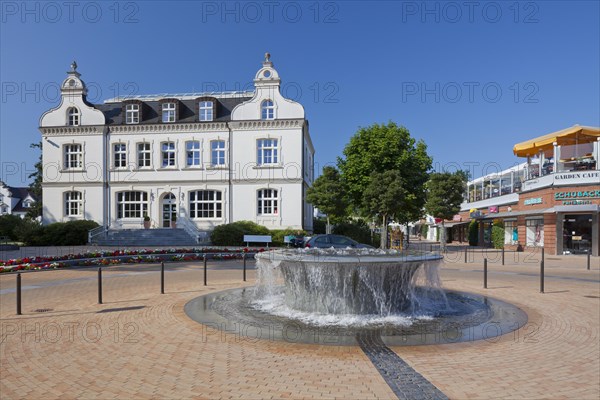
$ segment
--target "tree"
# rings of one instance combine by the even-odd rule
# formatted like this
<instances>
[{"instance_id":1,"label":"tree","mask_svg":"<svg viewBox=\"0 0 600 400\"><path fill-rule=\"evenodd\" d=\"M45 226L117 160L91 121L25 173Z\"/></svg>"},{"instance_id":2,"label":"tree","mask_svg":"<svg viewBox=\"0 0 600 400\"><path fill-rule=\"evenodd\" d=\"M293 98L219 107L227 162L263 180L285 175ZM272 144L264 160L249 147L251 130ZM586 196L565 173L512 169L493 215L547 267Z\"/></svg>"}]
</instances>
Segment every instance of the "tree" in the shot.
<instances>
[{"instance_id":1,"label":"tree","mask_svg":"<svg viewBox=\"0 0 600 400\"><path fill-rule=\"evenodd\" d=\"M397 171L402 182L403 187L407 189L404 194L402 207L394 211L394 220L404 224L421 218L426 198L425 193L425 187L432 164L432 159L427 153L427 147L423 141L414 139L406 128L390 122L386 125L375 124L369 127L360 129L351 139L344 149L344 158L338 158L338 166L347 189L351 204L355 212L368 216L373 216L364 199L364 192L373 178L372 172Z\"/></svg>"},{"instance_id":2,"label":"tree","mask_svg":"<svg viewBox=\"0 0 600 400\"><path fill-rule=\"evenodd\" d=\"M387 229L389 217L397 215L405 207L406 192L400 171L396 170L390 170L383 172L373 172L370 181L363 194L363 201L367 211L372 215L376 215L380 217L382 222L381 243L381 249L387 248Z\"/></svg>"},{"instance_id":3,"label":"tree","mask_svg":"<svg viewBox=\"0 0 600 400\"><path fill-rule=\"evenodd\" d=\"M330 218L336 221L340 221L346 216L346 212L348 205L346 198L346 191L338 170L332 166L325 166L321 175L314 181L312 186L307 191L307 201L327 215L327 233L331 233L330 222Z\"/></svg>"},{"instance_id":4,"label":"tree","mask_svg":"<svg viewBox=\"0 0 600 400\"><path fill-rule=\"evenodd\" d=\"M30 144L30 148L40 148L40 155L38 161L35 165L35 172L32 173L27 177L34 180L29 184L29 189L35 198L36 201L33 203L32 207L27 214L30 218L35 219L42 215L42 193L43 171L42 148L42 142Z\"/></svg>"},{"instance_id":5,"label":"tree","mask_svg":"<svg viewBox=\"0 0 600 400\"><path fill-rule=\"evenodd\" d=\"M444 249L446 244L446 235L444 221L451 218L460 211L460 204L464 201L463 196L466 189L467 176L464 171L458 171L454 173L432 173L427 184L427 200L425 206L425 210L431 215L442 220L442 226L440 238L441 248Z\"/></svg>"}]
</instances>

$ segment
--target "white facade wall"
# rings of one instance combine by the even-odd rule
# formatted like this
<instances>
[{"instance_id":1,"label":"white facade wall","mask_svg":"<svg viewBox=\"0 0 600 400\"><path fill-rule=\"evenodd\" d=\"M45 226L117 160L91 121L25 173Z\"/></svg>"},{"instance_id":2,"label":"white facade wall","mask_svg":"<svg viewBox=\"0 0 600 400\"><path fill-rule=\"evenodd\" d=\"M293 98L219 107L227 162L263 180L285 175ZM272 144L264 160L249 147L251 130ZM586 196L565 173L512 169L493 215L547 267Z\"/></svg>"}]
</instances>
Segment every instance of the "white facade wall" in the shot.
<instances>
[{"instance_id":1,"label":"white facade wall","mask_svg":"<svg viewBox=\"0 0 600 400\"><path fill-rule=\"evenodd\" d=\"M243 220L250 220L272 229L290 228L312 230L312 206L305 201L305 191L312 184L314 152L302 105L283 98L279 93L279 76L267 59L257 74L255 96L233 108L230 121L113 125L106 122L103 113L84 102L85 85L79 78L79 74L73 69L63 84L63 99L58 107L45 113L40 120L40 129L43 135L44 191L43 223L49 223L74 219L90 219L112 228L142 228L143 217L119 218L118 193L136 191L146 193L147 199L143 212L149 216L153 227L160 227L163 223L163 198L169 193L173 194L178 218L190 219L200 230L211 230L220 224ZM221 216L212 218L192 218L190 214L190 192L199 190L217 191L221 193ZM258 139L277 139L277 162L266 166L257 164L257 143ZM260 189L277 189L277 215L258 215L257 194ZM211 143L215 140L225 141L225 166L211 166ZM186 144L189 140L200 143L200 166L187 166ZM66 167L65 148L81 144L82 153L80 165ZM173 142L175 146L175 165L163 167L161 145L165 142ZM80 192L82 197L79 214L70 216L66 200L67 192ZM148 166L138 166L138 143L149 143L152 163ZM261 119L261 105L267 99L274 103L274 119ZM115 165L115 144L125 145L125 166ZM77 107L80 125L71 127L69 117L72 107ZM270 71L269 79L263 77L266 70Z\"/></svg>"}]
</instances>

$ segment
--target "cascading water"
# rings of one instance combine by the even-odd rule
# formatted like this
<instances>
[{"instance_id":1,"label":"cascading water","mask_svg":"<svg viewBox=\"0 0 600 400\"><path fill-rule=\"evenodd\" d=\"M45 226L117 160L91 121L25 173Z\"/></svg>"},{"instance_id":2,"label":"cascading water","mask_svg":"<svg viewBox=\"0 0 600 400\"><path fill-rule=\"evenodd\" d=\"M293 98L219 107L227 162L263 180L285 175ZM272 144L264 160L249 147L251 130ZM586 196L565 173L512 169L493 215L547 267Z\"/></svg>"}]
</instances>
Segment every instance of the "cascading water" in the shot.
<instances>
[{"instance_id":1,"label":"cascading water","mask_svg":"<svg viewBox=\"0 0 600 400\"><path fill-rule=\"evenodd\" d=\"M427 317L429 309L447 306L445 294L441 288L438 273L441 256L432 253L387 251L368 249L304 249L300 250L283 250L256 254L258 275L253 304L258 310L318 325L366 325L386 323L408 325L413 317Z\"/></svg>"}]
</instances>

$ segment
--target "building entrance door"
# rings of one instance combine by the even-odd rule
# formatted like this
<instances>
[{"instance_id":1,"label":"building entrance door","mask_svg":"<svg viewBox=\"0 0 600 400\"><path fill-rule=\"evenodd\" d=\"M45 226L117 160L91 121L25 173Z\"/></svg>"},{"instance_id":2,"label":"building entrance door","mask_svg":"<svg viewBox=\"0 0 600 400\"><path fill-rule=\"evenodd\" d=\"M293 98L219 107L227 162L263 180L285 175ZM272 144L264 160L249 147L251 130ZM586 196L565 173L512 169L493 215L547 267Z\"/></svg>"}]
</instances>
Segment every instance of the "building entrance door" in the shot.
<instances>
[{"instance_id":1,"label":"building entrance door","mask_svg":"<svg viewBox=\"0 0 600 400\"><path fill-rule=\"evenodd\" d=\"M176 197L171 193L169 193L164 196L162 203L162 227L166 228L171 227L171 222L176 220Z\"/></svg>"},{"instance_id":2,"label":"building entrance door","mask_svg":"<svg viewBox=\"0 0 600 400\"><path fill-rule=\"evenodd\" d=\"M563 254L586 254L591 251L592 241L592 214L574 214L572 215L565 215L563 222Z\"/></svg>"}]
</instances>

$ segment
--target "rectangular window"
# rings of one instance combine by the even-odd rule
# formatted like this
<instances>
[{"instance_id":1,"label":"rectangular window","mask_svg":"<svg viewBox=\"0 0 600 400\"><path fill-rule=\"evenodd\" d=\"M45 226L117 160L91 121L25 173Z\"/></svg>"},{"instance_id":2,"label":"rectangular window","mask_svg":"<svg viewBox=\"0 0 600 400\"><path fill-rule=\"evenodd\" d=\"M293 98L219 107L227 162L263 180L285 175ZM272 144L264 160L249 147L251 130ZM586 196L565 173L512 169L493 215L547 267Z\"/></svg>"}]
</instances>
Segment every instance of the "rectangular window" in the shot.
<instances>
[{"instance_id":1,"label":"rectangular window","mask_svg":"<svg viewBox=\"0 0 600 400\"><path fill-rule=\"evenodd\" d=\"M199 120L202 121L212 121L213 119L213 102L211 101L203 101L199 103L199 109L200 115Z\"/></svg>"},{"instance_id":2,"label":"rectangular window","mask_svg":"<svg viewBox=\"0 0 600 400\"><path fill-rule=\"evenodd\" d=\"M139 122L139 104L127 104L126 107L126 124L138 124Z\"/></svg>"},{"instance_id":3,"label":"rectangular window","mask_svg":"<svg viewBox=\"0 0 600 400\"><path fill-rule=\"evenodd\" d=\"M222 218L222 194L220 191L204 190L194 191L189 193L189 200L190 218Z\"/></svg>"},{"instance_id":4,"label":"rectangular window","mask_svg":"<svg viewBox=\"0 0 600 400\"><path fill-rule=\"evenodd\" d=\"M515 221L504 221L505 236L505 240L504 243L507 244L516 244L518 241L518 233L517 222Z\"/></svg>"},{"instance_id":5,"label":"rectangular window","mask_svg":"<svg viewBox=\"0 0 600 400\"><path fill-rule=\"evenodd\" d=\"M78 216L82 214L82 193L77 191L65 192L65 216Z\"/></svg>"},{"instance_id":6,"label":"rectangular window","mask_svg":"<svg viewBox=\"0 0 600 400\"><path fill-rule=\"evenodd\" d=\"M64 146L64 169L75 169L83 167L83 159L82 144L69 144Z\"/></svg>"},{"instance_id":7,"label":"rectangular window","mask_svg":"<svg viewBox=\"0 0 600 400\"><path fill-rule=\"evenodd\" d=\"M544 222L542 217L538 219L534 219L526 220L526 246L544 246Z\"/></svg>"},{"instance_id":8,"label":"rectangular window","mask_svg":"<svg viewBox=\"0 0 600 400\"><path fill-rule=\"evenodd\" d=\"M114 145L114 167L117 168L122 168L127 166L127 159L126 144L122 143L117 143L115 144Z\"/></svg>"},{"instance_id":9,"label":"rectangular window","mask_svg":"<svg viewBox=\"0 0 600 400\"><path fill-rule=\"evenodd\" d=\"M274 164L278 163L278 139L257 139L257 165Z\"/></svg>"},{"instance_id":10,"label":"rectangular window","mask_svg":"<svg viewBox=\"0 0 600 400\"><path fill-rule=\"evenodd\" d=\"M161 144L162 156L162 167L176 166L175 165L175 143L173 142L165 142Z\"/></svg>"},{"instance_id":11,"label":"rectangular window","mask_svg":"<svg viewBox=\"0 0 600 400\"><path fill-rule=\"evenodd\" d=\"M164 123L175 122L176 103L163 103L162 106L162 122Z\"/></svg>"},{"instance_id":12,"label":"rectangular window","mask_svg":"<svg viewBox=\"0 0 600 400\"><path fill-rule=\"evenodd\" d=\"M273 189L262 189L258 190L257 197L257 207L258 205L257 214L260 215L278 215L278 191Z\"/></svg>"},{"instance_id":13,"label":"rectangular window","mask_svg":"<svg viewBox=\"0 0 600 400\"><path fill-rule=\"evenodd\" d=\"M186 143L186 155L187 163L186 161L187 166L200 166L201 164L200 141L190 141Z\"/></svg>"},{"instance_id":14,"label":"rectangular window","mask_svg":"<svg viewBox=\"0 0 600 400\"><path fill-rule=\"evenodd\" d=\"M147 202L148 200L148 196L146 192L133 191L131 192L121 192L117 193L117 216L119 219L124 218L141 218L147 214L148 206Z\"/></svg>"},{"instance_id":15,"label":"rectangular window","mask_svg":"<svg viewBox=\"0 0 600 400\"><path fill-rule=\"evenodd\" d=\"M225 165L225 142L220 140L211 142L211 165L216 166L221 166Z\"/></svg>"},{"instance_id":16,"label":"rectangular window","mask_svg":"<svg viewBox=\"0 0 600 400\"><path fill-rule=\"evenodd\" d=\"M138 143L137 146L137 155L138 167L150 167L151 165L151 147L150 143Z\"/></svg>"}]
</instances>

